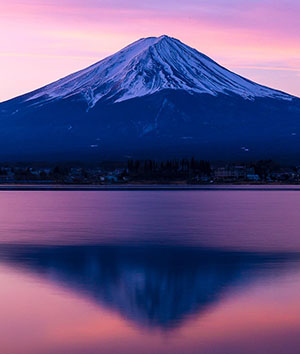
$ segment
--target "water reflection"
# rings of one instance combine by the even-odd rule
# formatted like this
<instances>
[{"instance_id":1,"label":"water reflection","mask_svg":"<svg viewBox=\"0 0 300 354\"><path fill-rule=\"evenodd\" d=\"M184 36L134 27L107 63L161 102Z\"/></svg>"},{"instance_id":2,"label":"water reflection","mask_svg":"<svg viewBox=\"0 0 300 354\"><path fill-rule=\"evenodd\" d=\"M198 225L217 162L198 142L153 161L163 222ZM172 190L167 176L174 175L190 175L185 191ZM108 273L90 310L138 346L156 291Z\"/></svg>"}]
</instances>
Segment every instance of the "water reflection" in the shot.
<instances>
[{"instance_id":1,"label":"water reflection","mask_svg":"<svg viewBox=\"0 0 300 354\"><path fill-rule=\"evenodd\" d=\"M234 252L200 248L178 247L138 247L116 246L37 246L8 245L0 247L0 253L1 261L40 275L45 279L55 283L111 310L116 311L123 317L139 326L154 329L167 330L182 325L186 319L193 315L198 315L217 305L221 299L259 279L274 277L289 269L290 262L299 257L293 254Z\"/></svg>"}]
</instances>

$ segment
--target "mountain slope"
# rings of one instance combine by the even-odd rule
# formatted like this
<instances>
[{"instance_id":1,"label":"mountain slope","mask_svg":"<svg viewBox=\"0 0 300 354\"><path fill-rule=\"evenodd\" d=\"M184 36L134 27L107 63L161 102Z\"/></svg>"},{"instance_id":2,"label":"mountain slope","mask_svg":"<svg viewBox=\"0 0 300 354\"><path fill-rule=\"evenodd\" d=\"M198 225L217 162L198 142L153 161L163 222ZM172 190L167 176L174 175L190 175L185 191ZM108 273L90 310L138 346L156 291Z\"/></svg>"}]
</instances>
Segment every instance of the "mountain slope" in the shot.
<instances>
[{"instance_id":1,"label":"mountain slope","mask_svg":"<svg viewBox=\"0 0 300 354\"><path fill-rule=\"evenodd\" d=\"M222 67L206 56L175 39L165 36L153 37L139 40L111 56L85 69L35 91L0 104L0 158L5 159L39 159L124 158L128 155L138 157L162 157L162 152L167 156L194 155L214 159L238 159L272 157L276 158L283 153L292 156L300 152L300 144L297 133L300 137L300 100L288 94L262 86L233 73Z\"/></svg>"},{"instance_id":2,"label":"mountain slope","mask_svg":"<svg viewBox=\"0 0 300 354\"><path fill-rule=\"evenodd\" d=\"M89 105L93 106L102 98L112 98L115 103L128 99L154 93L164 89L180 89L196 93L206 93L214 95L221 93L235 93L246 98L261 97L269 97L287 99L292 99L289 95L262 86L241 77L223 68L206 56L175 39L165 36L141 39L109 57L95 64L88 68L71 75L30 94L26 100L41 98L45 100L56 98L65 98L78 94L83 95Z\"/></svg>"}]
</instances>

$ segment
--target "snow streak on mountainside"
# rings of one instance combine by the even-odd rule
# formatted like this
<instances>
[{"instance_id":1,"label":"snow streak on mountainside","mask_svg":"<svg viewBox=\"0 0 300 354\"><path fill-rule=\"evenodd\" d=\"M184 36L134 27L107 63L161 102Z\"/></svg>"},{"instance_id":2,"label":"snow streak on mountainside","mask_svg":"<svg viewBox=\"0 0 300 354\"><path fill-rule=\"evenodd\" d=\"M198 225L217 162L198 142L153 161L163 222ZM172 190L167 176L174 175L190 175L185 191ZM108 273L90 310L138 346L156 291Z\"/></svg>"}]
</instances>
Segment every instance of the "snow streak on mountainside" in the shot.
<instances>
[{"instance_id":1,"label":"snow streak on mountainside","mask_svg":"<svg viewBox=\"0 0 300 354\"><path fill-rule=\"evenodd\" d=\"M102 99L119 102L138 97L149 95L165 89L182 90L192 93L204 93L216 96L220 93L227 94L235 94L247 99L253 99L257 97L267 97L288 100L292 100L292 96L257 84L227 70L203 54L175 39L165 36L141 39L128 46L117 53L83 70L66 77L42 88L26 95L26 101L37 100L44 102L55 99L63 99L77 95L85 99L90 108L94 107L97 102Z\"/></svg>"}]
</instances>

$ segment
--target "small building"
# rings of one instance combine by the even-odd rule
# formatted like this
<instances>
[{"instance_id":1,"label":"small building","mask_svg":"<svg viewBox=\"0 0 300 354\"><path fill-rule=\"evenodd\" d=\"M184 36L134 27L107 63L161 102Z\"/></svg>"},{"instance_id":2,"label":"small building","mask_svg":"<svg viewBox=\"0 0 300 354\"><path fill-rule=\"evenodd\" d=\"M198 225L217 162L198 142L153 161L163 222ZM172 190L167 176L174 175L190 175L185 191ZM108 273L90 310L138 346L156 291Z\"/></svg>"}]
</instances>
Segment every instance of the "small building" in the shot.
<instances>
[{"instance_id":1,"label":"small building","mask_svg":"<svg viewBox=\"0 0 300 354\"><path fill-rule=\"evenodd\" d=\"M250 181L256 181L254 182L260 181L260 179L259 175L255 174L247 174L247 180Z\"/></svg>"},{"instance_id":2,"label":"small building","mask_svg":"<svg viewBox=\"0 0 300 354\"><path fill-rule=\"evenodd\" d=\"M215 169L214 174L215 179L221 181L228 181L228 182L232 181L243 180L246 178L247 172L245 166L225 166L227 167L222 167Z\"/></svg>"}]
</instances>

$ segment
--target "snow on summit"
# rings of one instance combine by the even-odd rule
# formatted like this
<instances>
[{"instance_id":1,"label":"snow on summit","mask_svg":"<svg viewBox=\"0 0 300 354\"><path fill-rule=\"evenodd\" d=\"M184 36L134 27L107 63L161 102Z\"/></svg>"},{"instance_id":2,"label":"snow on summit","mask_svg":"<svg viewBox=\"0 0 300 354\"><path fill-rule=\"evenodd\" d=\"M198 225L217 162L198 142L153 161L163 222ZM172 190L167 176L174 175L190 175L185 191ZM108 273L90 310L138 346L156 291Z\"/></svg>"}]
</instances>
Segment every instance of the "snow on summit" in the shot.
<instances>
[{"instance_id":1,"label":"snow on summit","mask_svg":"<svg viewBox=\"0 0 300 354\"><path fill-rule=\"evenodd\" d=\"M80 94L86 101L90 109L100 100L103 99L118 102L155 93L164 89L183 90L193 93L204 93L214 95L221 93L228 94L235 94L251 100L256 97L266 97L291 100L293 96L262 86L244 78L222 67L205 55L175 39L167 36L143 38L133 43L116 53L85 69L70 75L25 96L27 101L37 99L44 101L55 99L62 99Z\"/></svg>"}]
</instances>

